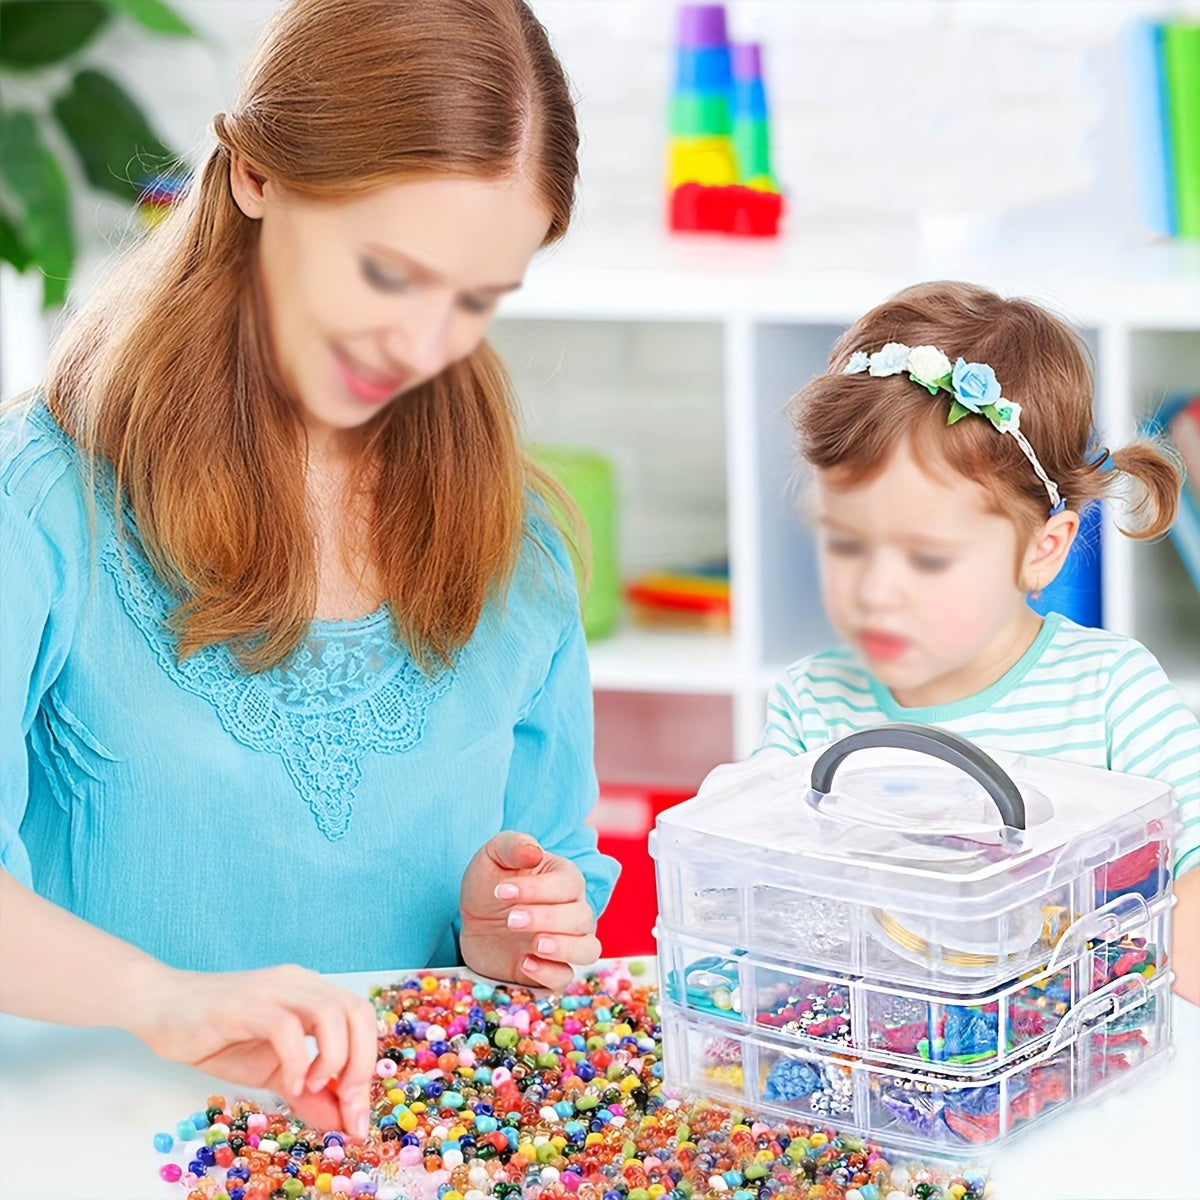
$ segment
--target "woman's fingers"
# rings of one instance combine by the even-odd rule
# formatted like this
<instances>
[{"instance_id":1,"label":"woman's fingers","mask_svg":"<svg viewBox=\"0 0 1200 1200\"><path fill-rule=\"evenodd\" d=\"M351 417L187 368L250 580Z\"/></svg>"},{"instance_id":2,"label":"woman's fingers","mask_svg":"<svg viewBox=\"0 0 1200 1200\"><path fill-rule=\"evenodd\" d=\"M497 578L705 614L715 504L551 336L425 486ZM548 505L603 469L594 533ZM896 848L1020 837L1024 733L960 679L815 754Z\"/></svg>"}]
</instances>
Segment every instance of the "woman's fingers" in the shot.
<instances>
[{"instance_id":1,"label":"woman's fingers","mask_svg":"<svg viewBox=\"0 0 1200 1200\"><path fill-rule=\"evenodd\" d=\"M279 1074L287 1099L291 1102L304 1094L308 1065L308 1057L304 1028L298 1017L292 1012L279 1008L273 1012L264 1009L263 1016L267 1019L268 1039L279 1061Z\"/></svg>"},{"instance_id":2,"label":"woman's fingers","mask_svg":"<svg viewBox=\"0 0 1200 1200\"><path fill-rule=\"evenodd\" d=\"M534 949L536 957L548 961L583 966L590 965L600 957L601 947L599 940L591 933L584 935L563 935L539 934L534 939Z\"/></svg>"},{"instance_id":3,"label":"woman's fingers","mask_svg":"<svg viewBox=\"0 0 1200 1200\"><path fill-rule=\"evenodd\" d=\"M541 874L513 875L496 886L496 899L515 904L557 904L578 901L583 893L583 880L577 869L555 869Z\"/></svg>"},{"instance_id":4,"label":"woman's fingers","mask_svg":"<svg viewBox=\"0 0 1200 1200\"><path fill-rule=\"evenodd\" d=\"M377 1059L377 1019L374 1007L367 999L346 994L346 1012L348 1036L347 1062L338 1089L343 1122L347 1131L358 1137L365 1137L369 1126L369 1087Z\"/></svg>"},{"instance_id":5,"label":"woman's fingers","mask_svg":"<svg viewBox=\"0 0 1200 1200\"><path fill-rule=\"evenodd\" d=\"M317 1093L305 1092L289 1105L304 1121L321 1130L339 1130L359 1136L352 1131L344 1120L339 1099L330 1086Z\"/></svg>"},{"instance_id":6,"label":"woman's fingers","mask_svg":"<svg viewBox=\"0 0 1200 1200\"><path fill-rule=\"evenodd\" d=\"M571 967L561 962L549 961L534 955L525 955L521 961L521 970L530 982L553 991L560 991L571 983L574 977Z\"/></svg>"},{"instance_id":7,"label":"woman's fingers","mask_svg":"<svg viewBox=\"0 0 1200 1200\"><path fill-rule=\"evenodd\" d=\"M330 995L313 999L302 1010L308 1018L307 1029L317 1041L318 1053L307 1069L305 1088L311 1092L320 1092L329 1081L340 1077L346 1066L349 1041L346 1014L342 1006Z\"/></svg>"},{"instance_id":8,"label":"woman's fingers","mask_svg":"<svg viewBox=\"0 0 1200 1200\"><path fill-rule=\"evenodd\" d=\"M508 928L515 931L528 931L535 934L543 933L569 935L584 935L592 932L595 921L589 905L579 899L569 903L513 906L506 918Z\"/></svg>"}]
</instances>

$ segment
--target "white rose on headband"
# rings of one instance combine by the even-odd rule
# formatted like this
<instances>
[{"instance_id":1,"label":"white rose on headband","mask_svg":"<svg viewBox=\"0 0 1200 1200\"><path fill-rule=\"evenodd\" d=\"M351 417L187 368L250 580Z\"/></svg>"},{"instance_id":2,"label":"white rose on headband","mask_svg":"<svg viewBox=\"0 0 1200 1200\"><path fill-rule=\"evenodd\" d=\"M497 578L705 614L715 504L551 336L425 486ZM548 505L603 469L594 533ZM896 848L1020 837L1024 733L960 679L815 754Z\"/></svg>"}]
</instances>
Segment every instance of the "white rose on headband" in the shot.
<instances>
[{"instance_id":1,"label":"white rose on headband","mask_svg":"<svg viewBox=\"0 0 1200 1200\"><path fill-rule=\"evenodd\" d=\"M870 363L870 357L865 351L854 351L844 369L844 374L857 374L868 370Z\"/></svg>"},{"instance_id":2,"label":"white rose on headband","mask_svg":"<svg viewBox=\"0 0 1200 1200\"><path fill-rule=\"evenodd\" d=\"M869 374L878 377L888 376L898 374L904 370L911 351L909 347L901 343L888 343L880 350L871 355L870 361Z\"/></svg>"},{"instance_id":3,"label":"white rose on headband","mask_svg":"<svg viewBox=\"0 0 1200 1200\"><path fill-rule=\"evenodd\" d=\"M925 387L934 395L947 382L952 370L952 365L946 355L935 347L927 345L913 347L908 357L906 369L913 381Z\"/></svg>"}]
</instances>

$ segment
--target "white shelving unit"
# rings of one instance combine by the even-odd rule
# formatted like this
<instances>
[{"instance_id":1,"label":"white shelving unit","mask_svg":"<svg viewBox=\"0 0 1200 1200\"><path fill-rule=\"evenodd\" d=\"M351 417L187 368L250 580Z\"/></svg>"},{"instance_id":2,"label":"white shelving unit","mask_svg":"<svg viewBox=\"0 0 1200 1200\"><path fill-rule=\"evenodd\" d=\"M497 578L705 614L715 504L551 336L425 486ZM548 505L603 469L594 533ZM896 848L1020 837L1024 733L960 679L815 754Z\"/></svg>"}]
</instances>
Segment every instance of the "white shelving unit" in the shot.
<instances>
[{"instance_id":1,"label":"white shelving unit","mask_svg":"<svg viewBox=\"0 0 1200 1200\"><path fill-rule=\"evenodd\" d=\"M625 572L727 553L733 591L733 625L729 637L623 630L592 645L593 680L597 695L598 760L610 774L672 774L693 783L718 760L752 752L762 729L766 690L789 661L832 642L815 587L812 544L798 509L790 435L781 411L790 393L823 367L832 342L846 324L894 291L921 278L967 278L1045 302L1082 330L1096 360L1097 424L1104 439L1120 445L1166 393L1200 385L1200 245L1147 246L1100 260L1059 247L987 252L858 238L851 244L794 235L777 243L667 235L646 221L583 230L534 265L522 291L507 302L492 337L512 371L532 439L594 445L612 456L618 470ZM1200 711L1200 603L1171 544L1137 545L1108 528L1104 544L1103 597L1106 625L1137 637L1158 654L1192 706ZM672 728L669 748L653 733L656 721Z\"/></svg>"}]
</instances>

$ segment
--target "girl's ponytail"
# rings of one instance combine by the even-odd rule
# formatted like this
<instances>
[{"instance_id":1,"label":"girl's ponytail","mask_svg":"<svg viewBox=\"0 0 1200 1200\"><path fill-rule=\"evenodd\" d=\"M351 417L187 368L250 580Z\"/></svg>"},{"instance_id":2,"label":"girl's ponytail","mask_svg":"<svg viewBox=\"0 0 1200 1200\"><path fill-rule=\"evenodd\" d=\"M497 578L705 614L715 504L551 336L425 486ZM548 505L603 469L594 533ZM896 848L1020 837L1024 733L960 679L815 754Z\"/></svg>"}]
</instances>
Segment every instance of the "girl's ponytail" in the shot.
<instances>
[{"instance_id":1,"label":"girl's ponytail","mask_svg":"<svg viewBox=\"0 0 1200 1200\"><path fill-rule=\"evenodd\" d=\"M1139 539L1151 539L1162 535L1169 529L1176 515L1183 481L1182 471L1170 449L1161 443L1149 440L1139 440L1111 453L1112 471L1103 477L1106 483L1105 492L1113 490L1116 479L1132 481L1134 487L1125 495L1127 510L1134 522L1129 526L1118 522L1118 528L1128 536Z\"/></svg>"}]
</instances>

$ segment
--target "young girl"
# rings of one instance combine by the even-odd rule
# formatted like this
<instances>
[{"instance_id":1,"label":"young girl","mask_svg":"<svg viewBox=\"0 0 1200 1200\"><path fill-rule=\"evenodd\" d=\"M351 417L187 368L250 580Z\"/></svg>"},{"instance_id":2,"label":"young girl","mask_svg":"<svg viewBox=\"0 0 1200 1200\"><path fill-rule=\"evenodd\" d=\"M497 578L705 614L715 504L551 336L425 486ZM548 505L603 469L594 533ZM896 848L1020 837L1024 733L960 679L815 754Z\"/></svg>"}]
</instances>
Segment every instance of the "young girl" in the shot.
<instances>
[{"instance_id":1,"label":"young girl","mask_svg":"<svg viewBox=\"0 0 1200 1200\"><path fill-rule=\"evenodd\" d=\"M909 287L856 321L831 352L829 371L800 390L790 407L802 457L813 469L822 596L828 616L845 644L795 663L770 695L764 745L800 754L864 727L898 721L937 724L987 746L1041 754L1159 779L1173 786L1184 824L1176 845L1174 965L1179 993L1200 1002L1200 870L1200 781L1200 726L1152 655L1133 638L1077 625L1056 612L1043 619L1025 601L1056 578L1078 528L1080 510L1121 483L1134 491L1130 537L1162 535L1174 517L1181 481L1175 465L1155 446L1141 442L1110 453L1092 441L1092 379L1080 340L1066 325L1027 300L1006 300L980 286L943 282Z\"/></svg>"}]
</instances>

